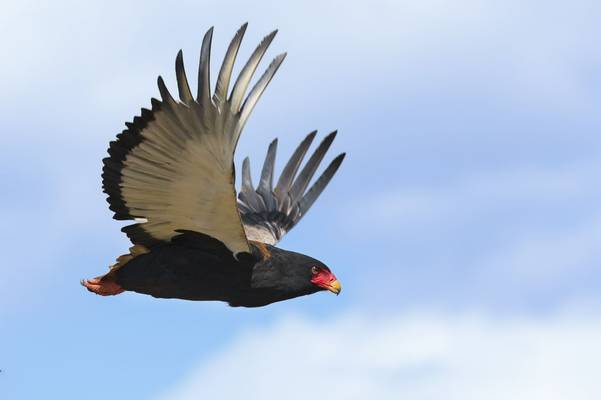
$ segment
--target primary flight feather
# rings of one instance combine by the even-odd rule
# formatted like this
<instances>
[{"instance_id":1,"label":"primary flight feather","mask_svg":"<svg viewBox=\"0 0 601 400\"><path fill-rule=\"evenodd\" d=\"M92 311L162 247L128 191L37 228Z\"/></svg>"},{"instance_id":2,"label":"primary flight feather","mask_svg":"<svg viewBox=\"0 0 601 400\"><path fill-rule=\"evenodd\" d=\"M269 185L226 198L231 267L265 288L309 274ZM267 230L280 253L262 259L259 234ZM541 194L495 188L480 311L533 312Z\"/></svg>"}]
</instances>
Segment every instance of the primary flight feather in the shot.
<instances>
[{"instance_id":1,"label":"primary flight feather","mask_svg":"<svg viewBox=\"0 0 601 400\"><path fill-rule=\"evenodd\" d=\"M337 156L311 186L314 175L337 133L327 135L305 164L300 167L317 132L312 132L302 141L290 158L274 186L274 168L277 149L277 139L270 144L257 187L252 186L249 158L243 161L241 189L237 199L235 185L234 153L241 133L250 114L287 54L277 55L249 91L249 87L258 66L277 32L268 34L256 48L232 84L232 71L247 25L243 24L235 35L226 52L212 96L210 81L210 57L213 28L205 34L201 47L197 95L192 94L184 67L182 51L177 54L175 66L179 100L174 99L160 76L157 81L161 100L152 99L150 110L144 109L110 145L103 169L103 188L115 219L136 222L122 229L134 244L127 255L120 256L107 274L81 282L89 291L102 295L114 295L128 290L163 298L224 301L233 306L259 306L324 290L340 293L340 284L327 266L311 257L274 247L288 231L298 223L327 185L343 161L344 153Z\"/></svg>"}]
</instances>

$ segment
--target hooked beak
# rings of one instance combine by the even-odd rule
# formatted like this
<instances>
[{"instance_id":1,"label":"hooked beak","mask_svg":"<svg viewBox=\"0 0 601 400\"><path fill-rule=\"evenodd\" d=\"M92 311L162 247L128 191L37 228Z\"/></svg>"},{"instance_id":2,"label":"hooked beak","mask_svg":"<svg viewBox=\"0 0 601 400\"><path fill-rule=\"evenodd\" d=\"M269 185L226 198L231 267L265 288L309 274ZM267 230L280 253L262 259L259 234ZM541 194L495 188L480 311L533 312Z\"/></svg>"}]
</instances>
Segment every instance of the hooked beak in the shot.
<instances>
[{"instance_id":1,"label":"hooked beak","mask_svg":"<svg viewBox=\"0 0 601 400\"><path fill-rule=\"evenodd\" d=\"M312 283L317 286L324 290L327 290L337 295L341 292L341 285L335 275L329 271L322 271L315 274L311 280Z\"/></svg>"},{"instance_id":2,"label":"hooked beak","mask_svg":"<svg viewBox=\"0 0 601 400\"><path fill-rule=\"evenodd\" d=\"M337 295L339 295L341 291L341 286L340 282L336 279L332 281L326 286L326 289L333 293Z\"/></svg>"}]
</instances>

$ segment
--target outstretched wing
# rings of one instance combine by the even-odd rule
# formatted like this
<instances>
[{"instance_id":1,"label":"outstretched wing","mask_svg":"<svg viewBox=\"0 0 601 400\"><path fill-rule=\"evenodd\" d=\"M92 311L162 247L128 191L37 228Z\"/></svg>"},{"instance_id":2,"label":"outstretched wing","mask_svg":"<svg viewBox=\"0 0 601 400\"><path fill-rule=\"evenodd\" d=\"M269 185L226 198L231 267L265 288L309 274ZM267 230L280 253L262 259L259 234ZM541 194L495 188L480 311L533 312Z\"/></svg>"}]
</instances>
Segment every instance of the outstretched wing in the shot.
<instances>
[{"instance_id":1,"label":"outstretched wing","mask_svg":"<svg viewBox=\"0 0 601 400\"><path fill-rule=\"evenodd\" d=\"M307 188L320 163L325 155L336 135L336 131L326 136L297 176L297 172L304 157L315 136L316 132L311 132L299 145L287 163L282 172L274 189L273 184L274 165L277 146L277 138L270 144L263 167L259 184L255 191L251 179L249 158L244 159L242 174L242 185L238 197L238 203L247 239L274 245L290 230L299 222L325 188L339 167L345 157L345 153L338 155L329 165L308 191Z\"/></svg>"},{"instance_id":2,"label":"outstretched wing","mask_svg":"<svg viewBox=\"0 0 601 400\"><path fill-rule=\"evenodd\" d=\"M108 158L103 159L103 187L116 220L134 220L138 223L122 228L134 244L149 246L171 239L180 230L196 231L213 237L221 241L233 252L250 251L237 207L234 180L233 155L242 129L256 103L284 59L285 53L277 56L244 99L246 91L256 69L277 31L264 38L240 72L228 98L228 92L235 59L246 28L246 24L237 32L229 46L219 73L214 94L210 95L209 69L212 28L204 36L200 56L197 98L193 97L187 80L181 50L177 56L175 66L180 101L173 99L160 76L157 81L162 101L152 99L152 110L144 109L110 145Z\"/></svg>"}]
</instances>

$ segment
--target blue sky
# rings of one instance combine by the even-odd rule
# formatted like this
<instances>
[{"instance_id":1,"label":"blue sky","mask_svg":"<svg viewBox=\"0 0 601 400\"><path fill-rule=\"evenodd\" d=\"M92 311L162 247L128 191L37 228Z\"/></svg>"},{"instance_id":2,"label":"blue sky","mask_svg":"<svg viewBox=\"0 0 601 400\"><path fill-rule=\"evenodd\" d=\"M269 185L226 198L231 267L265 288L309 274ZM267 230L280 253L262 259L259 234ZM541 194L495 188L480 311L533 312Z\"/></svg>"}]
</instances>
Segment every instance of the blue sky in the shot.
<instances>
[{"instance_id":1,"label":"blue sky","mask_svg":"<svg viewBox=\"0 0 601 400\"><path fill-rule=\"evenodd\" d=\"M598 43L601 8L596 2L480 1L273 2L33 2L9 0L1 5L0 34L2 89L0 123L1 240L4 260L0 265L0 397L5 398L144 398L153 399L234 398L303 398L325 394L332 399L396 398L507 399L598 398L600 391L594 360L600 359L601 260L601 135L601 48ZM259 309L232 309L222 304L159 300L134 294L105 298L90 295L78 285L79 278L96 276L130 246L107 208L100 186L101 160L111 139L158 94L155 81L160 73L174 89L174 54L182 47L189 71L196 67L203 32L214 25L213 70L235 31L244 21L250 22L240 58L246 57L266 32L280 28L269 55L287 51L289 55L255 110L241 139L236 159L249 155L256 171L272 138L279 137L279 164L310 130L340 130L332 151L349 153L340 172L304 220L281 242L281 246L315 256L330 265L345 287L341 297L323 293Z\"/></svg>"}]
</instances>

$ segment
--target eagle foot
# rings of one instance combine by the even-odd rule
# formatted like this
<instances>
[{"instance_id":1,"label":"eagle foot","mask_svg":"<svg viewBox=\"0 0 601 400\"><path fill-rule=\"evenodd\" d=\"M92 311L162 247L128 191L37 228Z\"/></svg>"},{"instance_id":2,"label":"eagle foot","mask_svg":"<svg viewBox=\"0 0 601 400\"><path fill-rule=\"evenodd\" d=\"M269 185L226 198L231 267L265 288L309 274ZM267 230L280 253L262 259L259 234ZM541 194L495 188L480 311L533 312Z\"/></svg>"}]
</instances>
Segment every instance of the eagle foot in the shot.
<instances>
[{"instance_id":1,"label":"eagle foot","mask_svg":"<svg viewBox=\"0 0 601 400\"><path fill-rule=\"evenodd\" d=\"M108 296L117 295L125 291L107 274L103 276L90 279L85 279L81 280L81 284L89 291L98 295L104 296Z\"/></svg>"}]
</instances>

